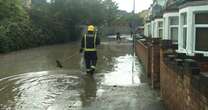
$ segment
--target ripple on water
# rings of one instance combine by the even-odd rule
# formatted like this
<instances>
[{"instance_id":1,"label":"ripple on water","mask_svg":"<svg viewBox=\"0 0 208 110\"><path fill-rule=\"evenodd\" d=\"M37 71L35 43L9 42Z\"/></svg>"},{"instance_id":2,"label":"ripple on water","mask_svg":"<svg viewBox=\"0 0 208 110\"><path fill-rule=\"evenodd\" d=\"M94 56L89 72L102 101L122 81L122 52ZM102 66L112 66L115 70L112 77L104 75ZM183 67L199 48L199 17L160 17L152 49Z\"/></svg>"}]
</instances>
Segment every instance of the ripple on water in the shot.
<instances>
[{"instance_id":1,"label":"ripple on water","mask_svg":"<svg viewBox=\"0 0 208 110\"><path fill-rule=\"evenodd\" d=\"M78 72L74 72L74 74L69 74L68 75L69 71L59 70L61 71L50 71L34 72L16 75L11 76L0 79L0 97L1 95L0 102L0 108L3 109L27 110L31 109L36 110L42 110L47 108L54 103L57 99L62 100L57 97L67 93L63 93L65 92L69 92L73 90L74 90L74 93L78 94L76 97L80 96L78 91L77 91L79 87L79 82L80 78L78 74L80 73ZM70 98L69 96L66 97ZM61 96L64 97L66 96Z\"/></svg>"}]
</instances>

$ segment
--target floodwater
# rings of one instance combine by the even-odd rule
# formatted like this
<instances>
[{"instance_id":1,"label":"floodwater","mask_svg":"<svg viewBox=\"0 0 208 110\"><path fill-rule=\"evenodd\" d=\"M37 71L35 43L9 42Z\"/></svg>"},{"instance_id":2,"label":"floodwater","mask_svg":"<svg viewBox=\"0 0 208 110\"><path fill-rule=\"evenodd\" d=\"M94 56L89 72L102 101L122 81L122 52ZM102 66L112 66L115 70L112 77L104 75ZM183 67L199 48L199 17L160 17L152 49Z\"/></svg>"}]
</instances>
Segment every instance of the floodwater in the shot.
<instances>
[{"instance_id":1,"label":"floodwater","mask_svg":"<svg viewBox=\"0 0 208 110\"><path fill-rule=\"evenodd\" d=\"M59 45L49 46L14 52L8 54L0 55L0 110L165 110L163 103L158 93L151 89L146 80L146 77L143 71L143 67L139 61L132 54L132 44L128 40L119 41L107 40L102 43L98 50L98 63L96 72L93 76L85 74L80 68L79 43L74 43ZM56 67L56 60L60 61L64 67L61 69ZM129 38L129 36L125 36L124 39Z\"/></svg>"}]
</instances>

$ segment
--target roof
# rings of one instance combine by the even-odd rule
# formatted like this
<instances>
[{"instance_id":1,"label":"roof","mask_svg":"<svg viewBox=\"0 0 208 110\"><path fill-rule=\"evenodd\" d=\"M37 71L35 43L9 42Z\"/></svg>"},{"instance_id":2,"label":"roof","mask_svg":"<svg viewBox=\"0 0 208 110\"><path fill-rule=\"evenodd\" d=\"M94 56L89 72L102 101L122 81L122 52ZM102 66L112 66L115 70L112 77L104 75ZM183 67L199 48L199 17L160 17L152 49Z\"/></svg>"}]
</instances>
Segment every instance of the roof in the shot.
<instances>
[{"instance_id":1,"label":"roof","mask_svg":"<svg viewBox=\"0 0 208 110\"><path fill-rule=\"evenodd\" d=\"M208 5L208 1L206 0L186 0L186 3L185 3L179 7L182 8L183 8L191 6L201 6Z\"/></svg>"},{"instance_id":2,"label":"roof","mask_svg":"<svg viewBox=\"0 0 208 110\"><path fill-rule=\"evenodd\" d=\"M152 20L156 18L158 18L162 17L163 13L162 14L163 8L162 6L158 4L155 4L151 7L149 19Z\"/></svg>"},{"instance_id":3,"label":"roof","mask_svg":"<svg viewBox=\"0 0 208 110\"><path fill-rule=\"evenodd\" d=\"M171 4L173 5L167 6L164 10L164 12L175 12L179 11L179 6L176 4Z\"/></svg>"},{"instance_id":4,"label":"roof","mask_svg":"<svg viewBox=\"0 0 208 110\"><path fill-rule=\"evenodd\" d=\"M189 1L194 1L192 0L167 0L164 10L164 12L175 12L179 11L180 6L186 2Z\"/></svg>"}]
</instances>

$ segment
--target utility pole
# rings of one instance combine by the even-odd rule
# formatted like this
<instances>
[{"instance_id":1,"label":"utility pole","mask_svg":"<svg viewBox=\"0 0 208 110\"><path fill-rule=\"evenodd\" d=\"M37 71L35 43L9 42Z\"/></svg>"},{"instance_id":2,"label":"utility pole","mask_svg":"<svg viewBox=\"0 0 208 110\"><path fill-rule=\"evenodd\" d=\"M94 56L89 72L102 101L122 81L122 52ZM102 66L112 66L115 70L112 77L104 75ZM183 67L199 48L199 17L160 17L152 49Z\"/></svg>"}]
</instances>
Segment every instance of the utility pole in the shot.
<instances>
[{"instance_id":1,"label":"utility pole","mask_svg":"<svg viewBox=\"0 0 208 110\"><path fill-rule=\"evenodd\" d=\"M133 0L133 9L132 14L133 12L133 18L131 22L131 26L132 30L131 28L132 33L131 31L132 37L133 38L132 41L133 43L132 48L133 54L132 67L132 82L134 85L134 76L135 62L135 0Z\"/></svg>"},{"instance_id":2,"label":"utility pole","mask_svg":"<svg viewBox=\"0 0 208 110\"><path fill-rule=\"evenodd\" d=\"M135 4L136 6L135 0L133 0L133 12L132 10L133 14L132 25L132 29L133 35L132 33L133 41L133 53L135 56L135 38L136 28L135 19L136 21L135 16Z\"/></svg>"},{"instance_id":3,"label":"utility pole","mask_svg":"<svg viewBox=\"0 0 208 110\"><path fill-rule=\"evenodd\" d=\"M135 14L135 0L133 0L133 14Z\"/></svg>"},{"instance_id":4,"label":"utility pole","mask_svg":"<svg viewBox=\"0 0 208 110\"><path fill-rule=\"evenodd\" d=\"M136 28L135 19L136 21L135 16L135 6L136 8L135 4L136 6L135 0L133 0L133 18L132 25L132 29L133 35L132 33L133 41L133 54L135 58L135 40Z\"/></svg>"}]
</instances>

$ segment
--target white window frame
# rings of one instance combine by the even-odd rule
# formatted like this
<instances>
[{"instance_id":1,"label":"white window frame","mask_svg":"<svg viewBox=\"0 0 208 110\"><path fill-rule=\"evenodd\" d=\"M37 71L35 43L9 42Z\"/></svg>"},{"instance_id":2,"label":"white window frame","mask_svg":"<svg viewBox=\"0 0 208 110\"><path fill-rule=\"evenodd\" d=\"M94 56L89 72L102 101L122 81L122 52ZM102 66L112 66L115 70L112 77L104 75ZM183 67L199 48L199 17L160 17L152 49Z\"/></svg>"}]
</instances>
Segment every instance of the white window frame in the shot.
<instances>
[{"instance_id":1,"label":"white window frame","mask_svg":"<svg viewBox=\"0 0 208 110\"><path fill-rule=\"evenodd\" d=\"M195 20L196 13L201 13L199 12L194 12L194 16L193 20L194 24L194 37L195 35L194 40L194 45L193 49L194 47L194 52L197 53L203 53L206 51L202 51L196 50L196 28L208 28L208 24L195 24L196 21ZM208 14L208 9L207 12ZM200 11L203 12L205 11ZM208 53L208 52L207 51L207 53Z\"/></svg>"},{"instance_id":2,"label":"white window frame","mask_svg":"<svg viewBox=\"0 0 208 110\"><path fill-rule=\"evenodd\" d=\"M162 40L165 40L166 38L165 34L165 30L168 30L165 28L165 24L166 18L163 17L163 33Z\"/></svg>"},{"instance_id":3,"label":"white window frame","mask_svg":"<svg viewBox=\"0 0 208 110\"><path fill-rule=\"evenodd\" d=\"M169 29L168 36L171 38L169 39L173 41L173 38L171 36L171 29L173 28L177 28L179 32L179 17L177 16L172 16L168 18L169 27L167 28ZM178 25L171 25L171 21L170 23L172 17L173 18L174 17L178 17ZM172 42L175 44L178 44L178 37L177 40L177 41ZM177 35L177 37L180 36L178 35Z\"/></svg>"},{"instance_id":4,"label":"white window frame","mask_svg":"<svg viewBox=\"0 0 208 110\"><path fill-rule=\"evenodd\" d=\"M163 39L167 40L171 40L171 39L170 32L171 34L170 29L173 28L178 28L179 31L179 25L170 25L170 21L169 23L170 19L170 17L179 17L179 13L177 12L166 12L165 14L164 12L163 19L164 17L164 22L163 23L164 27L162 28L164 28L163 32L164 34L163 35Z\"/></svg>"},{"instance_id":5,"label":"white window frame","mask_svg":"<svg viewBox=\"0 0 208 110\"><path fill-rule=\"evenodd\" d=\"M154 36L155 32L154 34L155 28L155 22L153 21L151 21L151 36L149 37L154 38Z\"/></svg>"},{"instance_id":6,"label":"white window frame","mask_svg":"<svg viewBox=\"0 0 208 110\"><path fill-rule=\"evenodd\" d=\"M163 30L164 31L163 27L164 27L162 18L161 21L158 21L158 28L157 32L158 34L158 38L163 38L163 32L164 34ZM159 27L159 23L161 22L162 23L162 27ZM160 36L160 30L162 30L162 36Z\"/></svg>"},{"instance_id":7,"label":"white window frame","mask_svg":"<svg viewBox=\"0 0 208 110\"><path fill-rule=\"evenodd\" d=\"M144 34L147 38L148 36L148 25L149 24L145 23L144 28Z\"/></svg>"},{"instance_id":8,"label":"white window frame","mask_svg":"<svg viewBox=\"0 0 208 110\"><path fill-rule=\"evenodd\" d=\"M151 23L147 23L147 37L151 37Z\"/></svg>"},{"instance_id":9,"label":"white window frame","mask_svg":"<svg viewBox=\"0 0 208 110\"><path fill-rule=\"evenodd\" d=\"M156 19L155 20L155 29L156 27L155 31L154 38L160 38L159 33L160 30L163 30L164 25L163 22L163 18L158 18ZM162 27L159 27L159 23L162 22ZM163 38L163 33L162 36L161 38Z\"/></svg>"},{"instance_id":10,"label":"white window frame","mask_svg":"<svg viewBox=\"0 0 208 110\"><path fill-rule=\"evenodd\" d=\"M177 28L179 32L179 28L178 25L169 25L169 34L168 35L170 36L170 40L173 40L173 38L171 38L171 29L173 28ZM178 44L176 43L179 41L174 41L176 42L172 42L174 43ZM177 37L178 37L178 36L177 35ZM177 40L178 40L178 39L177 38Z\"/></svg>"},{"instance_id":11,"label":"white window frame","mask_svg":"<svg viewBox=\"0 0 208 110\"><path fill-rule=\"evenodd\" d=\"M203 24L195 25L195 13L204 12L208 12L208 5L204 5L200 6L190 6L180 9L179 14L180 15L179 19L180 26L179 27L180 32L179 37L180 39L178 52L185 53L190 56L192 56L196 53L201 53L205 55L203 56L208 56L208 51L197 51L195 47L196 43L196 28L199 27L206 27L207 29L208 25L208 24ZM181 15L183 13L187 13L187 30L186 49L183 48L183 44L182 37L183 37L182 32L182 28L183 28L181 20L182 20L182 16Z\"/></svg>"},{"instance_id":12,"label":"white window frame","mask_svg":"<svg viewBox=\"0 0 208 110\"><path fill-rule=\"evenodd\" d=\"M187 13L182 13L181 14L182 18L181 19L181 23L182 27L181 32L182 30L182 37L181 35L182 41L184 43L184 35L183 37L184 33L184 28L186 28L186 40L185 38L186 42L185 40L186 44L184 48L184 44L182 46L183 49L186 50L187 44L187 36L188 30L187 32L188 27L187 22L188 21L187 18ZM183 19L182 21L184 14L186 15L186 19L185 17L186 21L186 24L183 24Z\"/></svg>"}]
</instances>

